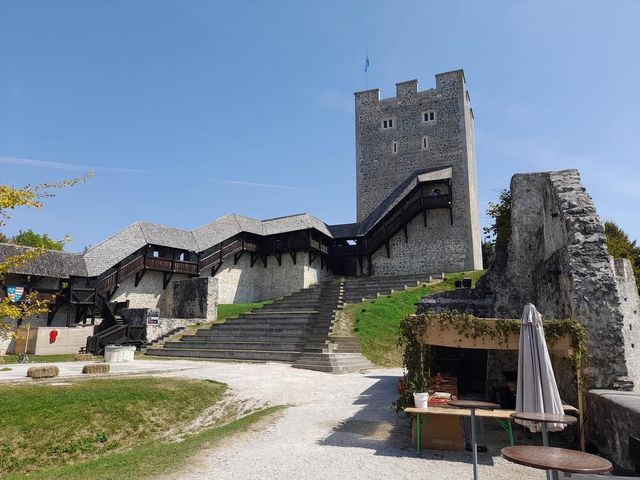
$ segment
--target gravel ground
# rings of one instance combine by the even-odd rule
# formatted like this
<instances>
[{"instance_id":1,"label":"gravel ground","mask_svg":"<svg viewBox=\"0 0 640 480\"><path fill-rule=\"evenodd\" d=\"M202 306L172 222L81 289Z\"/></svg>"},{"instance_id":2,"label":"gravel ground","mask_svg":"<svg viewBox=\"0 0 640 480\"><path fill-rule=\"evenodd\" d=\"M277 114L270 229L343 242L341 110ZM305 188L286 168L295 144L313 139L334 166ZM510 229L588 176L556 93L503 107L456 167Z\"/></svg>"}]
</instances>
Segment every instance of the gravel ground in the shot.
<instances>
[{"instance_id":1,"label":"gravel ground","mask_svg":"<svg viewBox=\"0 0 640 480\"><path fill-rule=\"evenodd\" d=\"M83 367L94 362L79 362L64 362L13 364L0 365L0 369L5 368L8 370L0 371L0 384L18 382L24 382L31 383L35 381L28 377L26 375L29 368L50 365L56 365L59 369L59 375L50 381L58 381L55 379L88 378L92 375L82 374ZM157 374L167 372L173 372L190 368L198 367L200 362L173 360L137 360L133 362L117 363L111 363L110 374L119 376L147 374Z\"/></svg>"},{"instance_id":2,"label":"gravel ground","mask_svg":"<svg viewBox=\"0 0 640 480\"><path fill-rule=\"evenodd\" d=\"M376 369L363 374L333 375L291 368L287 365L270 363L264 364L209 362L194 362L194 368L164 375L217 380L228 383L238 397L271 405L286 404L291 406L277 420L257 431L238 436L198 455L185 470L162 478L167 480L238 479L353 479L420 479L457 480L471 477L470 452L426 451L419 458L410 443L409 420L403 415L396 415L390 407L397 394L397 380L401 373L400 369ZM545 473L510 463L500 457L499 449L507 443L506 434L491 422L484 422L481 432L488 443L489 453L480 453L480 476L485 479L543 479Z\"/></svg>"}]
</instances>

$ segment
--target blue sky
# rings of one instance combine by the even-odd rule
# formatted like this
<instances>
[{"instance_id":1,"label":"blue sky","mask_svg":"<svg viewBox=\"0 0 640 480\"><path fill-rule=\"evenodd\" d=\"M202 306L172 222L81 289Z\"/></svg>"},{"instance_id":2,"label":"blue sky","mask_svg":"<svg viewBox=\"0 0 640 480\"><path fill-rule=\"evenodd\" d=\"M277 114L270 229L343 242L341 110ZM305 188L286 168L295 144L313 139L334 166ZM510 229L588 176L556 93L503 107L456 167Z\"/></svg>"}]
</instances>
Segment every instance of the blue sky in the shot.
<instances>
[{"instance_id":1,"label":"blue sky","mask_svg":"<svg viewBox=\"0 0 640 480\"><path fill-rule=\"evenodd\" d=\"M138 219L192 229L232 210L259 219L307 211L330 223L351 222L355 219L354 92L364 89L364 50L370 52L369 88L381 87L383 97L394 96L395 82L418 78L421 90L434 87L434 74L464 67L476 119L476 136L481 210L507 185L513 173L578 167L602 217L618 222L632 237L639 238L638 205L640 198L640 110L639 1L390 1L257 2L173 1L2 1L0 10L0 182L18 185L61 179L94 170L96 177L49 200L44 211L17 211L6 232L29 228L60 238L69 233L74 240L67 248L74 251L98 242Z\"/></svg>"}]
</instances>

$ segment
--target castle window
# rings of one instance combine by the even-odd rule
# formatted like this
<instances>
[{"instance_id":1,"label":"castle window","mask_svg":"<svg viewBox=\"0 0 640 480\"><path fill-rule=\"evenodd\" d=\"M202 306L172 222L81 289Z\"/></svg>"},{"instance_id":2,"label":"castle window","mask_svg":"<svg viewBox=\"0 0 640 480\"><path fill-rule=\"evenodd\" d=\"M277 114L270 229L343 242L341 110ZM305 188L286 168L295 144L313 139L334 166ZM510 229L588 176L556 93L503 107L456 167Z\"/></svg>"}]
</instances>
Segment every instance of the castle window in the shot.
<instances>
[{"instance_id":1,"label":"castle window","mask_svg":"<svg viewBox=\"0 0 640 480\"><path fill-rule=\"evenodd\" d=\"M396 123L394 118L392 117L390 118L388 118L382 119L381 124L383 130L388 129L394 128Z\"/></svg>"},{"instance_id":2,"label":"castle window","mask_svg":"<svg viewBox=\"0 0 640 480\"><path fill-rule=\"evenodd\" d=\"M436 118L436 114L435 111L426 111L422 113L422 122L424 123L428 123L435 122Z\"/></svg>"},{"instance_id":3,"label":"castle window","mask_svg":"<svg viewBox=\"0 0 640 480\"><path fill-rule=\"evenodd\" d=\"M429 142L428 135L427 137L426 135L422 137L421 148L423 151L428 149L429 147Z\"/></svg>"},{"instance_id":4,"label":"castle window","mask_svg":"<svg viewBox=\"0 0 640 480\"><path fill-rule=\"evenodd\" d=\"M397 141L396 143L395 140L392 144L392 153L395 154L397 153L398 149Z\"/></svg>"}]
</instances>

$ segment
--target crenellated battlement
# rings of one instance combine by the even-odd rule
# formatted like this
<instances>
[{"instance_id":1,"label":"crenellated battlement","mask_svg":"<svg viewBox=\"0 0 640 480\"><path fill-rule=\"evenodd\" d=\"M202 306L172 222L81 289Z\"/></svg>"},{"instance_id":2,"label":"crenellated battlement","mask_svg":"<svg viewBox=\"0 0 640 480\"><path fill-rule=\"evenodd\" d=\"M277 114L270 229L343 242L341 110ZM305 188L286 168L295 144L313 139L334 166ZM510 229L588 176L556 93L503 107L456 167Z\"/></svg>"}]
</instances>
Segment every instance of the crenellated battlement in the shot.
<instances>
[{"instance_id":1,"label":"crenellated battlement","mask_svg":"<svg viewBox=\"0 0 640 480\"><path fill-rule=\"evenodd\" d=\"M376 88L357 92L354 93L355 99L356 110L360 110L368 108L377 107L381 104L393 104L409 97L420 97L432 98L455 95L462 91L466 91L466 83L463 69L440 73L435 75L436 83L436 87L420 91L418 79L409 80L396 83L396 95L393 97L381 98L381 90Z\"/></svg>"}]
</instances>

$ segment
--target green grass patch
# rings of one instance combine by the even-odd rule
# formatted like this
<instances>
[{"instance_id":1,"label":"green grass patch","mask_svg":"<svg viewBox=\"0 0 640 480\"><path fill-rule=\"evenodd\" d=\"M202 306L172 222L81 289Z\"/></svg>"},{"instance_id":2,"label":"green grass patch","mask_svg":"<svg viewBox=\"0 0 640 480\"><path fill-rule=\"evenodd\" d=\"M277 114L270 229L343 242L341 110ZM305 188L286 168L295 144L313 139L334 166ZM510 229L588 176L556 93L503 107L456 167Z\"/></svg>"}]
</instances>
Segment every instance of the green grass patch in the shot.
<instances>
[{"instance_id":1,"label":"green grass patch","mask_svg":"<svg viewBox=\"0 0 640 480\"><path fill-rule=\"evenodd\" d=\"M97 459L111 452L123 452L147 444L160 436L170 428L188 424L196 418L207 408L222 398L227 385L212 381L151 378L130 379L91 379L74 382L70 385L30 384L4 386L0 388L0 478L12 474L17 478L24 478L27 473ZM54 475L37 478L64 478ZM84 478L101 478L91 475Z\"/></svg>"},{"instance_id":2,"label":"green grass patch","mask_svg":"<svg viewBox=\"0 0 640 480\"><path fill-rule=\"evenodd\" d=\"M28 354L29 363L43 363L66 362L75 361L75 354L44 355L32 355ZM6 355L0 357L4 362L6 364L12 364L19 363L18 355Z\"/></svg>"},{"instance_id":3,"label":"green grass patch","mask_svg":"<svg viewBox=\"0 0 640 480\"><path fill-rule=\"evenodd\" d=\"M416 304L420 302L422 297L439 292L455 289L455 281L468 277L472 278L473 284L481 277L484 271L474 271L449 274L446 274L444 281L414 288L387 296L354 304L348 304L343 311L348 323L352 323L354 332L359 338L363 354L374 364L387 367L402 367L402 352L397 344L399 333L399 327L401 320L410 314L416 313Z\"/></svg>"},{"instance_id":4,"label":"green grass patch","mask_svg":"<svg viewBox=\"0 0 640 480\"><path fill-rule=\"evenodd\" d=\"M226 304L218 304L218 311L216 323L223 323L226 319L240 315L262 307L268 304L272 303L272 300L267 300L265 301L248 303Z\"/></svg>"},{"instance_id":5,"label":"green grass patch","mask_svg":"<svg viewBox=\"0 0 640 480\"><path fill-rule=\"evenodd\" d=\"M181 442L148 442L138 448L125 452L108 454L102 458L83 463L45 470L26 477L20 474L10 476L5 480L19 480L25 478L36 480L76 480L97 479L106 480L139 479L151 478L164 473L176 470L185 465L191 456L203 448L211 447L228 436L247 430L254 423L285 408L281 406L275 406L256 412L223 426L206 430L191 436Z\"/></svg>"}]
</instances>

